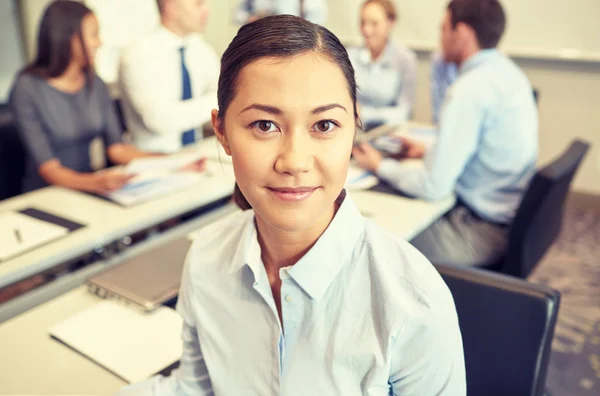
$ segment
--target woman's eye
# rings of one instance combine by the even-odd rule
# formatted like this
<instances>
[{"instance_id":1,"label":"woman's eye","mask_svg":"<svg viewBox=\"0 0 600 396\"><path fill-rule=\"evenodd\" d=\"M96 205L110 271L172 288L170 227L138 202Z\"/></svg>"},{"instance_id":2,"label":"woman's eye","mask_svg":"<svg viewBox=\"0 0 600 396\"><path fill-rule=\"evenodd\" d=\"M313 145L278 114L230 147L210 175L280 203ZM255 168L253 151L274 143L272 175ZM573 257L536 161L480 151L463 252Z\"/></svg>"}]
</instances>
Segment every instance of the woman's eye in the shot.
<instances>
[{"instance_id":1,"label":"woman's eye","mask_svg":"<svg viewBox=\"0 0 600 396\"><path fill-rule=\"evenodd\" d=\"M318 132L324 133L329 132L334 129L336 125L333 121L327 120L322 120L324 121L320 121L315 124L314 129Z\"/></svg>"},{"instance_id":2,"label":"woman's eye","mask_svg":"<svg viewBox=\"0 0 600 396\"><path fill-rule=\"evenodd\" d=\"M276 126L273 122L265 120L261 120L254 123L253 122L253 126L262 132L273 132L277 131L277 127Z\"/></svg>"}]
</instances>

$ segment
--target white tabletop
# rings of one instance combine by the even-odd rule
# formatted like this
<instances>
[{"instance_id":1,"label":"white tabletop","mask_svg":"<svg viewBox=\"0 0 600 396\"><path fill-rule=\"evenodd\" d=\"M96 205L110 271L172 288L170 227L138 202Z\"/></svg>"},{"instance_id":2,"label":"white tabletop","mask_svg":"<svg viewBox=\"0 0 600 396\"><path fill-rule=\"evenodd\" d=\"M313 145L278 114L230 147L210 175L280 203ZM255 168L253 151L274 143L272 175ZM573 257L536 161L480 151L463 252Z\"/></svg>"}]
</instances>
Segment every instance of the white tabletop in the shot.
<instances>
[{"instance_id":1,"label":"white tabletop","mask_svg":"<svg viewBox=\"0 0 600 396\"><path fill-rule=\"evenodd\" d=\"M54 299L25 313L0 326L0 389L0 395L19 394L40 395L44 394L61 395L106 395L111 394L127 383L66 346L50 337L47 331L51 326L88 307L99 301L99 298L87 292L84 286L60 297Z\"/></svg>"},{"instance_id":2,"label":"white tabletop","mask_svg":"<svg viewBox=\"0 0 600 396\"><path fill-rule=\"evenodd\" d=\"M210 173L199 183L165 196L127 208L88 194L54 186L45 188L0 202L0 212L8 210L20 210L31 206L83 224L86 226L71 233L67 236L25 253L0 264L0 288L17 281L51 268L68 260L90 252L97 247L188 212L202 207L231 195L235 179L231 163L222 151L218 151L216 138L212 137L201 142L197 148L209 157L208 166Z\"/></svg>"},{"instance_id":3,"label":"white tabletop","mask_svg":"<svg viewBox=\"0 0 600 396\"><path fill-rule=\"evenodd\" d=\"M92 305L100 299L89 294L83 286L27 312L0 325L0 390L0 394L110 394L126 384L122 380L71 349L48 336L48 330L51 326ZM349 191L351 196L364 216L390 230L400 237L407 239L412 238L452 207L454 201L452 197L436 203L430 203L398 196L366 191Z\"/></svg>"}]
</instances>

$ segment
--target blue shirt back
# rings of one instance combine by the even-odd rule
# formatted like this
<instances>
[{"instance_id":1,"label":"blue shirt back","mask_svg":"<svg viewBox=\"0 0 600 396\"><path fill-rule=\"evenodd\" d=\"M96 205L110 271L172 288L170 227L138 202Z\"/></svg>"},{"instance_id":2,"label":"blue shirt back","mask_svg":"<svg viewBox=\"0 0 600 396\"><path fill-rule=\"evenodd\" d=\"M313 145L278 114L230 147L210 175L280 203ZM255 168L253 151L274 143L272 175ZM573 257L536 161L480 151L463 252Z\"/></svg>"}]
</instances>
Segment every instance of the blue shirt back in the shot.
<instances>
[{"instance_id":1,"label":"blue shirt back","mask_svg":"<svg viewBox=\"0 0 600 396\"><path fill-rule=\"evenodd\" d=\"M455 191L460 200L482 218L493 222L511 223L524 193L535 170L538 151L538 123L537 110L530 83L525 75L513 61L495 49L489 49L478 52L461 65L458 80L448 89L440 117L439 132L436 142L429 150L420 166L408 165L389 159L383 160L377 172L380 177L389 181L402 191L421 198L433 200L442 198Z\"/></svg>"}]
</instances>

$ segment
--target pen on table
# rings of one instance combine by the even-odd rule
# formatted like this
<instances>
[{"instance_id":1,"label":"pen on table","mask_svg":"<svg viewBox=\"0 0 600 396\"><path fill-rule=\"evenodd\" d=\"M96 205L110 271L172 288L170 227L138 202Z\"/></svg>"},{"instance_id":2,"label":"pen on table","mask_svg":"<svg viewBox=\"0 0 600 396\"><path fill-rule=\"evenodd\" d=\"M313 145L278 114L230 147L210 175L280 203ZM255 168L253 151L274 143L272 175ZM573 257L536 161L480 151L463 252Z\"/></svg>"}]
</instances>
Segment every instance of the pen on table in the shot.
<instances>
[{"instance_id":1,"label":"pen on table","mask_svg":"<svg viewBox=\"0 0 600 396\"><path fill-rule=\"evenodd\" d=\"M18 243L22 243L22 239L21 234L19 229L15 228L14 230L15 236L18 242Z\"/></svg>"}]
</instances>

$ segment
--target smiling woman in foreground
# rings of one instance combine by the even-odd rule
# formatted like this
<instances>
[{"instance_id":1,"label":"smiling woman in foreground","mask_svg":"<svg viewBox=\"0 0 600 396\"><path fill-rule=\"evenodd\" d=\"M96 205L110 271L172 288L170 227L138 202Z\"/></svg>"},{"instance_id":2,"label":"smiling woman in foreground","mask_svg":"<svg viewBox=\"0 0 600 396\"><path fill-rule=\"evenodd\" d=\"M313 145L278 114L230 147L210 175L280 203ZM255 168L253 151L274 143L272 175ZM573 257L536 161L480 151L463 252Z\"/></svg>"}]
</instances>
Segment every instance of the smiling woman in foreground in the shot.
<instances>
[{"instance_id":1,"label":"smiling woman in foreground","mask_svg":"<svg viewBox=\"0 0 600 396\"><path fill-rule=\"evenodd\" d=\"M336 37L326 29L294 16L267 17L242 27L223 56L218 90L219 110L213 110L213 123L218 139L233 162L237 183L234 197L244 211L202 229L188 254L177 307L184 320L183 335L184 349L180 367L169 377L157 377L121 390L122 394L189 395L415 395L466 395L461 335L451 294L432 265L412 246L364 219L344 188L352 146L359 123L356 107L356 82L347 53Z\"/></svg>"}]
</instances>

